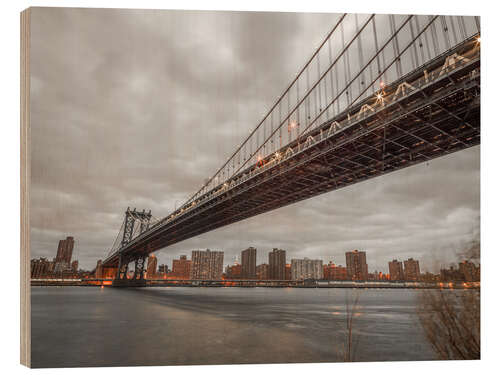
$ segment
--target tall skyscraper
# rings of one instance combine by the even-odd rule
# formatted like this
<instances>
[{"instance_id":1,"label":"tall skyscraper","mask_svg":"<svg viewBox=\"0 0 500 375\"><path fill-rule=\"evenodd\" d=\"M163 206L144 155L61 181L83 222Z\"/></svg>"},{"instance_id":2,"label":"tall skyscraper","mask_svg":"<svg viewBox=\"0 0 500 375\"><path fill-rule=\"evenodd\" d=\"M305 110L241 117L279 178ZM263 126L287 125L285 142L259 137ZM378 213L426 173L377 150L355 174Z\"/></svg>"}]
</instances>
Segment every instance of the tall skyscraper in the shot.
<instances>
[{"instance_id":1,"label":"tall skyscraper","mask_svg":"<svg viewBox=\"0 0 500 375\"><path fill-rule=\"evenodd\" d=\"M322 260L315 260L306 258L302 259L291 259L291 280L297 280L314 279L318 280L323 278L323 264Z\"/></svg>"},{"instance_id":2,"label":"tall skyscraper","mask_svg":"<svg viewBox=\"0 0 500 375\"><path fill-rule=\"evenodd\" d=\"M410 259L404 261L404 272L405 280L410 281L418 281L420 278L420 274L419 261L412 258L408 258Z\"/></svg>"},{"instance_id":3,"label":"tall skyscraper","mask_svg":"<svg viewBox=\"0 0 500 375\"><path fill-rule=\"evenodd\" d=\"M397 281L404 280L404 278L403 263L395 259L388 263L389 265L390 280Z\"/></svg>"},{"instance_id":4,"label":"tall skyscraper","mask_svg":"<svg viewBox=\"0 0 500 375\"><path fill-rule=\"evenodd\" d=\"M147 266L147 278L149 279L153 279L156 275L157 267L157 263L158 261L155 255L153 254L148 257Z\"/></svg>"},{"instance_id":5,"label":"tall skyscraper","mask_svg":"<svg viewBox=\"0 0 500 375\"><path fill-rule=\"evenodd\" d=\"M74 237L69 236L64 240L60 240L59 243L55 260L55 272L61 272L65 270L69 270L71 267L71 262L72 254L74 246Z\"/></svg>"},{"instance_id":6,"label":"tall skyscraper","mask_svg":"<svg viewBox=\"0 0 500 375\"><path fill-rule=\"evenodd\" d=\"M190 277L191 267L192 261L187 259L187 255L181 255L179 259L174 259L172 263L172 275L181 279L189 279Z\"/></svg>"},{"instance_id":7,"label":"tall skyscraper","mask_svg":"<svg viewBox=\"0 0 500 375\"><path fill-rule=\"evenodd\" d=\"M346 265L348 278L351 280L368 280L368 267L366 261L366 252L362 251L354 250L355 251L346 252Z\"/></svg>"},{"instance_id":8,"label":"tall skyscraper","mask_svg":"<svg viewBox=\"0 0 500 375\"><path fill-rule=\"evenodd\" d=\"M192 251L191 275L190 278L192 279L211 280L218 280L222 279L223 267L223 261L224 253L220 251L212 251L208 249L205 251Z\"/></svg>"},{"instance_id":9,"label":"tall skyscraper","mask_svg":"<svg viewBox=\"0 0 500 375\"><path fill-rule=\"evenodd\" d=\"M269 253L269 279L274 280L285 280L286 276L286 251L280 249L274 248L272 252Z\"/></svg>"},{"instance_id":10,"label":"tall skyscraper","mask_svg":"<svg viewBox=\"0 0 500 375\"><path fill-rule=\"evenodd\" d=\"M256 250L254 247L250 247L241 253L242 264L241 262L242 269L242 273L241 277L245 279L252 279L256 278Z\"/></svg>"}]
</instances>

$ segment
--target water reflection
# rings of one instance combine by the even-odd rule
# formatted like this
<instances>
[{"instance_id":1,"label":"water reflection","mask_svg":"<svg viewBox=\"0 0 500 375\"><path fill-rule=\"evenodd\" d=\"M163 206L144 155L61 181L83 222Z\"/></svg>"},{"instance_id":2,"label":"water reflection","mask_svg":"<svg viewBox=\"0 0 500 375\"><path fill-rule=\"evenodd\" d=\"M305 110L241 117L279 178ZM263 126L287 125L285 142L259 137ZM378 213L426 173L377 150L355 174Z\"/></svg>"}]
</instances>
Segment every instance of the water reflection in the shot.
<instances>
[{"instance_id":1,"label":"water reflection","mask_svg":"<svg viewBox=\"0 0 500 375\"><path fill-rule=\"evenodd\" d=\"M206 288L147 288L129 289L68 287L62 288L32 287L32 362L34 367L145 365L246 363L317 362L342 361L338 348L345 338L346 299L351 291L344 289ZM353 333L357 341L356 359L363 361L388 360L423 360L434 359L434 355L424 338L415 313L416 290L366 290L361 293L355 316Z\"/></svg>"}]
</instances>

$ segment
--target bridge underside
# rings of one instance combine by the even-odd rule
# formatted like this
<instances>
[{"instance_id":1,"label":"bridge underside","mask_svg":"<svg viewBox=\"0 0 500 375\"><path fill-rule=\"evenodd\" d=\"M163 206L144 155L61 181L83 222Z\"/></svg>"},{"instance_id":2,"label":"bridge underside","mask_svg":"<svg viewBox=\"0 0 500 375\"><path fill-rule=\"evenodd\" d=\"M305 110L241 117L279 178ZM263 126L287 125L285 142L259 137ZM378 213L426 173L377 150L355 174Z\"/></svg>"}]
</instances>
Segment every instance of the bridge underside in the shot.
<instances>
[{"instance_id":1,"label":"bridge underside","mask_svg":"<svg viewBox=\"0 0 500 375\"><path fill-rule=\"evenodd\" d=\"M469 41L428 63L385 89L384 96L389 99L377 107L368 99L310 132L298 141L286 146L280 153L283 157L280 161L264 160L261 166L254 166L235 177L234 182L212 193L173 219L165 220L131 242L120 253L128 259L133 260L164 247L232 223L334 190L338 189L480 144L480 60L478 51L474 51L473 42ZM456 65L447 67L448 57L455 53L468 57ZM114 266L118 264L119 254L115 253L105 260L105 264ZM342 124L338 131L331 132L333 124Z\"/></svg>"}]
</instances>

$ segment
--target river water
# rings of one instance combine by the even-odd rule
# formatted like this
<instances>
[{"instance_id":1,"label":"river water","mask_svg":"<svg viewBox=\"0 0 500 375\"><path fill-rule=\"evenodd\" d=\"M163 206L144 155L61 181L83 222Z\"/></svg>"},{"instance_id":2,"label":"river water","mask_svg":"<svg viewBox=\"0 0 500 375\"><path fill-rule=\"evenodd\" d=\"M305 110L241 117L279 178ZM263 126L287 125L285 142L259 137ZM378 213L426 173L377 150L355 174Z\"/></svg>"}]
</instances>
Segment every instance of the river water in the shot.
<instances>
[{"instance_id":1,"label":"river water","mask_svg":"<svg viewBox=\"0 0 500 375\"><path fill-rule=\"evenodd\" d=\"M346 300L350 307L357 294L359 298L353 325L354 360L359 361L426 360L435 359L435 355L425 338L415 313L418 290L366 289L230 288L197 288L163 287L128 289L85 287L32 287L32 367L39 367L225 364L252 363L330 362L342 361L346 334Z\"/></svg>"}]
</instances>

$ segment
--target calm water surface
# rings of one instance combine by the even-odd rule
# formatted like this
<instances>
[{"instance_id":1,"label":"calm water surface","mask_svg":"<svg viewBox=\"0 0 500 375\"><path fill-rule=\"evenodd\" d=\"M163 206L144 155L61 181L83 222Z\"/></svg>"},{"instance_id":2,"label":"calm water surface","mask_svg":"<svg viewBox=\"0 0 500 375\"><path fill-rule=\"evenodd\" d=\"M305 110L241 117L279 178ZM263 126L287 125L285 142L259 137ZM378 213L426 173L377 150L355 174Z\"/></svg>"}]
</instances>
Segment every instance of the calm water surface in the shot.
<instances>
[{"instance_id":1,"label":"calm water surface","mask_svg":"<svg viewBox=\"0 0 500 375\"><path fill-rule=\"evenodd\" d=\"M421 360L436 359L432 349L426 341L415 312L418 290L380 290L265 288L189 288L171 287L126 289L83 287L32 287L32 367L45 367L210 364L309 362L332 362L341 360L346 327L346 299L351 300L359 292L359 303L354 324L355 359L359 361Z\"/></svg>"}]
</instances>

